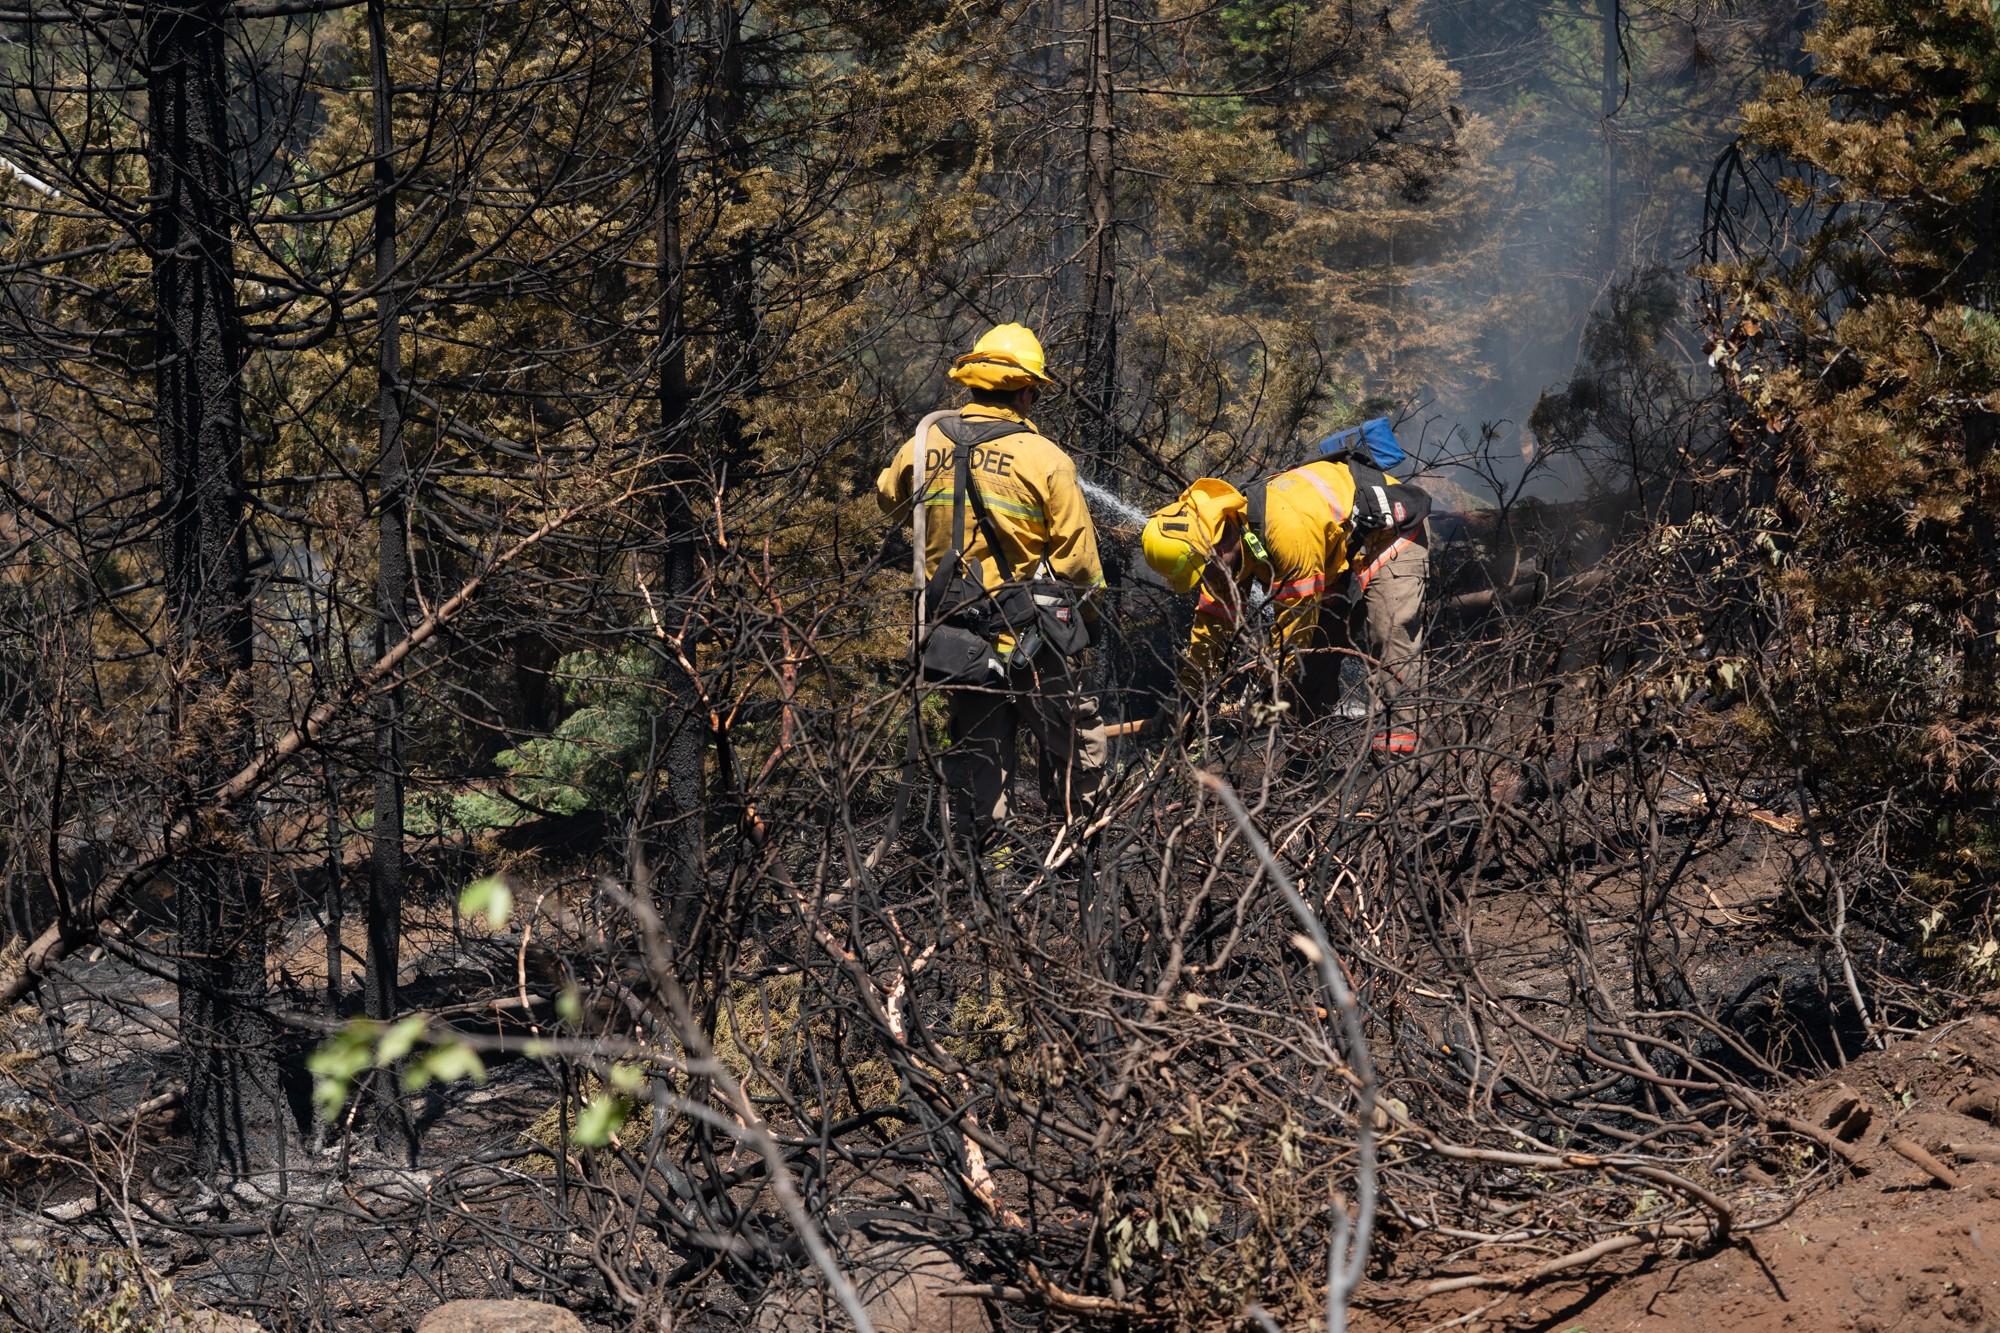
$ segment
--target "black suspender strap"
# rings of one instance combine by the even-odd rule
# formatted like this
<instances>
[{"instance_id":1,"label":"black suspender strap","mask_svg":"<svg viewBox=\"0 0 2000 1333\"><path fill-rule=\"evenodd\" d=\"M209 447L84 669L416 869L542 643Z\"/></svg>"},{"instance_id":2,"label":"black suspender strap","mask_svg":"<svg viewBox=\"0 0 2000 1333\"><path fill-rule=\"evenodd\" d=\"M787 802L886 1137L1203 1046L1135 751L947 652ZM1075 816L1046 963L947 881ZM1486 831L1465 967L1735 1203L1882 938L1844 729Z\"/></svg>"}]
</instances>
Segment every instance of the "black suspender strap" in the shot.
<instances>
[{"instance_id":1,"label":"black suspender strap","mask_svg":"<svg viewBox=\"0 0 2000 1333\"><path fill-rule=\"evenodd\" d=\"M984 502L982 493L974 482L966 493L970 497L980 529L992 554L1004 582L1012 582L1014 577L1013 571L1001 545L997 529ZM969 478L970 472L968 459L971 447L966 445L959 450L961 476Z\"/></svg>"},{"instance_id":2,"label":"black suspender strap","mask_svg":"<svg viewBox=\"0 0 2000 1333\"><path fill-rule=\"evenodd\" d=\"M1004 582L1013 582L1013 572L981 492L972 481L970 459L971 449L1017 433L1026 433L1027 426L1014 422L968 423L961 418L957 424L961 429L956 431L946 428L944 432L954 445L955 463L955 482L953 532L953 546L962 556L965 549L965 506L969 497L978 524Z\"/></svg>"},{"instance_id":3,"label":"black suspender strap","mask_svg":"<svg viewBox=\"0 0 2000 1333\"><path fill-rule=\"evenodd\" d=\"M947 431L947 437L953 439L955 468L953 500L952 551L962 559L965 548L965 506L970 474L969 463L969 448L961 444Z\"/></svg>"}]
</instances>

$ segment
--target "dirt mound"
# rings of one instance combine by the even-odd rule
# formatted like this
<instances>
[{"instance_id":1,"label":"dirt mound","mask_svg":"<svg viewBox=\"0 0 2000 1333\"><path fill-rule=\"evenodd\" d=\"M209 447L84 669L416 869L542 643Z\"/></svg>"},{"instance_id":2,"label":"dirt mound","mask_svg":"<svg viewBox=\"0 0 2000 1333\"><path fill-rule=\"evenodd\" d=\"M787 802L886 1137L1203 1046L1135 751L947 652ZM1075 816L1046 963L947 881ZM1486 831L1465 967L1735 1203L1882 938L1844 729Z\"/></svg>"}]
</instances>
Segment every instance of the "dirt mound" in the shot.
<instances>
[{"instance_id":1,"label":"dirt mound","mask_svg":"<svg viewBox=\"0 0 2000 1333\"><path fill-rule=\"evenodd\" d=\"M1961 1187L1945 1191L1915 1168L1882 1170L1815 1197L1783 1223L1708 1258L1659 1262L1609 1287L1568 1292L1536 1302L1544 1316L1533 1324L1567 1330L1700 1329L1757 1333L1781 1329L1856 1330L1989 1329L2000 1325L2000 1165L1978 1164L1963 1172Z\"/></svg>"},{"instance_id":2,"label":"dirt mound","mask_svg":"<svg viewBox=\"0 0 2000 1333\"><path fill-rule=\"evenodd\" d=\"M1604 1332L1615 1330L1899 1330L2000 1328L2000 1090L2000 1019L1984 1013L1872 1051L1837 1072L1776 1099L1789 1114L1824 1133L1821 1141L1744 1131L1717 1145L1716 1176L1743 1220L1778 1213L1778 1220L1715 1251L1658 1254L1625 1266L1610 1265L1496 1301L1461 1300L1409 1311L1378 1311L1356 1322L1361 1328L1421 1329L1471 1319L1459 1327ZM1790 1213L1781 1211L1784 1197L1807 1191Z\"/></svg>"}]
</instances>

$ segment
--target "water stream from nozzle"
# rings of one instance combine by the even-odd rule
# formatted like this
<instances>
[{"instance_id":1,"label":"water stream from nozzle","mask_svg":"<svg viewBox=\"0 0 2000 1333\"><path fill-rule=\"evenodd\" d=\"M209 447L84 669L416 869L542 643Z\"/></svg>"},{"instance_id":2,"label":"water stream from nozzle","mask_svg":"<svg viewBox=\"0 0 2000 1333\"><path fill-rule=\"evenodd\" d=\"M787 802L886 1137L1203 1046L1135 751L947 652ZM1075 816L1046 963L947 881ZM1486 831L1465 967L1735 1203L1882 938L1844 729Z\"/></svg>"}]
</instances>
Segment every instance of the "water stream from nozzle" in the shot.
<instances>
[{"instance_id":1,"label":"water stream from nozzle","mask_svg":"<svg viewBox=\"0 0 2000 1333\"><path fill-rule=\"evenodd\" d=\"M1148 515L1114 493L1090 481L1079 479L1079 484L1093 503L1093 508L1100 506L1109 511L1109 516L1115 526L1137 529L1145 525Z\"/></svg>"}]
</instances>

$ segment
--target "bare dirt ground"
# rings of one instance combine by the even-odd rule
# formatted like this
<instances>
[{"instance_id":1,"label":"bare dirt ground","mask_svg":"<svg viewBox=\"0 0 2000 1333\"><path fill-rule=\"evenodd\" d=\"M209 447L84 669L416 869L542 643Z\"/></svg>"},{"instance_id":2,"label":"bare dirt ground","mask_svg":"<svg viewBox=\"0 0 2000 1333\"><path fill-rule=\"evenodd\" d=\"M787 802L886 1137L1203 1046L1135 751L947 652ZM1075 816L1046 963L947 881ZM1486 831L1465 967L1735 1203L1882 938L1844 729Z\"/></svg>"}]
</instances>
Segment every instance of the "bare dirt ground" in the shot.
<instances>
[{"instance_id":1,"label":"bare dirt ground","mask_svg":"<svg viewBox=\"0 0 2000 1333\"><path fill-rule=\"evenodd\" d=\"M1933 1186L1914 1169L1886 1167L1878 1176L1844 1185L1807 1201L1786 1223L1709 1258L1658 1262L1601 1290L1573 1289L1541 1298L1539 1326L1564 1330L1679 1329L1739 1330L1850 1329L1866 1333L1906 1330L2000 1328L2000 1166L1982 1164L1963 1169L1963 1186L1950 1192Z\"/></svg>"},{"instance_id":2,"label":"bare dirt ground","mask_svg":"<svg viewBox=\"0 0 2000 1333\"><path fill-rule=\"evenodd\" d=\"M1827 1154L1794 1143L1753 1149L1732 1199L1749 1221L1762 1199L1780 1197L1786 1168L1817 1187L1771 1225L1722 1247L1602 1265L1578 1277L1516 1294L1463 1294L1428 1306L1364 1312L1356 1325L1367 1330L1457 1327L1607 1333L1628 1329L1763 1333L1779 1330L1854 1330L1858 1333L2000 1328L2000 1131L1993 1122L2000 1075L2000 1020L1981 1015L1902 1039L1782 1098L1785 1108L1839 1140L1853 1164L1835 1167ZM1950 1184L1907 1155L1912 1147L1927 1155Z\"/></svg>"}]
</instances>

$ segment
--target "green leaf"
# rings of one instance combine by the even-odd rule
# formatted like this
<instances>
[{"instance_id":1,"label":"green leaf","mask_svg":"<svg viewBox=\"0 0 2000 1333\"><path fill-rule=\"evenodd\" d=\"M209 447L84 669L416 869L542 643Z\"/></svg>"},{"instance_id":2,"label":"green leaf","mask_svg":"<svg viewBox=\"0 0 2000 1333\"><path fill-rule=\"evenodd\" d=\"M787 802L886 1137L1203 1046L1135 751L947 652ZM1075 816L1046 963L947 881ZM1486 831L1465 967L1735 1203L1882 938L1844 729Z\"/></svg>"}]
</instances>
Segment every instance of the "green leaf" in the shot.
<instances>
[{"instance_id":1,"label":"green leaf","mask_svg":"<svg viewBox=\"0 0 2000 1333\"><path fill-rule=\"evenodd\" d=\"M373 1020L356 1018L312 1051L306 1061L308 1071L314 1076L313 1100L321 1119L329 1122L337 1118L350 1096L355 1079L374 1065L374 1054L381 1025Z\"/></svg>"},{"instance_id":2,"label":"green leaf","mask_svg":"<svg viewBox=\"0 0 2000 1333\"><path fill-rule=\"evenodd\" d=\"M579 994L575 987L565 987L557 996L555 1005L558 1018L564 1023L575 1024L580 1020L582 1011Z\"/></svg>"},{"instance_id":3,"label":"green leaf","mask_svg":"<svg viewBox=\"0 0 2000 1333\"><path fill-rule=\"evenodd\" d=\"M505 930L513 908L513 893L502 877L495 875L480 879L467 886L460 894L459 909L464 916L484 916L492 930Z\"/></svg>"},{"instance_id":4,"label":"green leaf","mask_svg":"<svg viewBox=\"0 0 2000 1333\"><path fill-rule=\"evenodd\" d=\"M645 1078L643 1070L638 1066L627 1064L613 1064L609 1071L609 1082L614 1089L628 1096L636 1096L644 1086Z\"/></svg>"},{"instance_id":5,"label":"green leaf","mask_svg":"<svg viewBox=\"0 0 2000 1333\"><path fill-rule=\"evenodd\" d=\"M382 1066L391 1065L405 1058L415 1047L425 1030L428 1021L425 1015L420 1014L407 1017L389 1028L382 1036L374 1054L375 1064Z\"/></svg>"},{"instance_id":6,"label":"green leaf","mask_svg":"<svg viewBox=\"0 0 2000 1333\"><path fill-rule=\"evenodd\" d=\"M351 1021L319 1046L307 1058L307 1069L316 1076L349 1077L370 1066L378 1024L371 1020L357 1019Z\"/></svg>"},{"instance_id":7,"label":"green leaf","mask_svg":"<svg viewBox=\"0 0 2000 1333\"><path fill-rule=\"evenodd\" d=\"M434 1082L448 1082L469 1078L476 1082L484 1082L485 1068L477 1053L468 1045L460 1041L449 1041L435 1046L406 1067L402 1082L405 1090L415 1092Z\"/></svg>"},{"instance_id":8,"label":"green leaf","mask_svg":"<svg viewBox=\"0 0 2000 1333\"><path fill-rule=\"evenodd\" d=\"M316 1115L320 1121L329 1124L338 1119L348 1100L352 1087L351 1082L316 1078L313 1090L313 1102Z\"/></svg>"},{"instance_id":9,"label":"green leaf","mask_svg":"<svg viewBox=\"0 0 2000 1333\"><path fill-rule=\"evenodd\" d=\"M575 1124L572 1139L579 1147L598 1148L608 1143L611 1137L624 1123L631 1111L631 1103L623 1097L600 1095L591 1100L579 1115Z\"/></svg>"}]
</instances>

